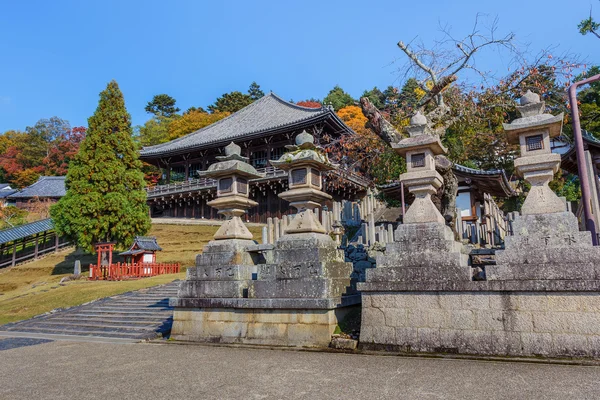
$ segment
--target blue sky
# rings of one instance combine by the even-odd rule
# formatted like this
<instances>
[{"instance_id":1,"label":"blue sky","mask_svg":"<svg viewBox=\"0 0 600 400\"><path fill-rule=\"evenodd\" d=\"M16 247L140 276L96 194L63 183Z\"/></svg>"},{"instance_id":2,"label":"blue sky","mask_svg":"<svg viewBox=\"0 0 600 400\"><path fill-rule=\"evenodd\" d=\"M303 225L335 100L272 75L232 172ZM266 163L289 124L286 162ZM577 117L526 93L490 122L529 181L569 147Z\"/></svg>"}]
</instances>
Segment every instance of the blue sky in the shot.
<instances>
[{"instance_id":1,"label":"blue sky","mask_svg":"<svg viewBox=\"0 0 600 400\"><path fill-rule=\"evenodd\" d=\"M72 126L87 125L87 119L96 109L99 93L111 79L116 79L122 90L134 124L142 124L148 117L143 108L154 94L166 93L176 98L179 107L206 106L223 93L234 90L246 91L251 81L257 81L265 92L271 90L287 99L323 98L336 83L357 98L364 89L399 84L397 68L405 62L396 44L400 40L407 42L417 38L427 45L440 36L439 24L449 24L457 37L469 33L477 12L499 19L499 33L514 32L520 41L536 51L549 46L558 46L557 52L567 51L578 54L590 63L600 63L600 41L590 36L580 36L576 27L579 21L587 16L591 5L597 9L596 16L600 20L600 2L596 0L549 1L383 1L210 1L18 1L2 0L0 4L0 130L22 129L42 118L57 116L70 121ZM480 55L478 64L481 68L504 70L506 60L493 50Z\"/></svg>"}]
</instances>

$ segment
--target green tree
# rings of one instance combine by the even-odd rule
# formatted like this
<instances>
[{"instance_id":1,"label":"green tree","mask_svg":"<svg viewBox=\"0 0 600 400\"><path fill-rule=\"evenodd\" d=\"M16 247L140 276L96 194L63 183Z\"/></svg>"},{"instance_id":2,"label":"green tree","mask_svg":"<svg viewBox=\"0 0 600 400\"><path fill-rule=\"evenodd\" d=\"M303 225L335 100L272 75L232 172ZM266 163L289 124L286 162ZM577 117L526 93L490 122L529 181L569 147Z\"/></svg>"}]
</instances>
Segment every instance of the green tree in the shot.
<instances>
[{"instance_id":1,"label":"green tree","mask_svg":"<svg viewBox=\"0 0 600 400\"><path fill-rule=\"evenodd\" d=\"M582 20L578 25L579 31L582 35L586 35L590 33L600 39L600 23L596 22L593 18L590 9L590 14L589 18Z\"/></svg>"},{"instance_id":2,"label":"green tree","mask_svg":"<svg viewBox=\"0 0 600 400\"><path fill-rule=\"evenodd\" d=\"M116 82L112 80L101 94L98 106L93 116L88 119L88 131L75 158L71 162L66 181L67 193L51 210L51 215L58 233L72 239L82 248L92 252L94 243L115 241L118 247L123 247L131 244L135 235L143 235L150 229L149 211L146 201L142 168L132 137L131 118L126 110L123 96Z\"/></svg>"},{"instance_id":3,"label":"green tree","mask_svg":"<svg viewBox=\"0 0 600 400\"><path fill-rule=\"evenodd\" d=\"M580 119L581 123L581 127L600 140L600 81L596 81L584 87L584 89L579 92L578 97L580 103L580 111L581 115ZM593 66L583 75L578 76L574 81L579 81L588 77L600 74L600 66Z\"/></svg>"},{"instance_id":4,"label":"green tree","mask_svg":"<svg viewBox=\"0 0 600 400\"><path fill-rule=\"evenodd\" d=\"M260 87L256 82L252 82L249 88L248 93L250 97L253 101L257 100L263 97L264 96L264 92L260 89Z\"/></svg>"},{"instance_id":5,"label":"green tree","mask_svg":"<svg viewBox=\"0 0 600 400\"><path fill-rule=\"evenodd\" d=\"M424 93L420 86L418 82L415 78L409 78L402 87L398 96L398 100L404 108L414 109L417 106L420 99Z\"/></svg>"},{"instance_id":6,"label":"green tree","mask_svg":"<svg viewBox=\"0 0 600 400\"><path fill-rule=\"evenodd\" d=\"M213 113L218 112L226 112L233 113L249 105L254 101L250 95L242 93L238 91L234 91L232 92L224 94L216 100L214 104L208 106L209 111Z\"/></svg>"},{"instance_id":7,"label":"green tree","mask_svg":"<svg viewBox=\"0 0 600 400\"><path fill-rule=\"evenodd\" d=\"M368 97L371 102L377 109L382 110L385 108L386 102L386 95L380 90L376 87L375 87L369 91L365 90L362 96L363 97Z\"/></svg>"},{"instance_id":8,"label":"green tree","mask_svg":"<svg viewBox=\"0 0 600 400\"><path fill-rule=\"evenodd\" d=\"M189 107L183 114L188 114L192 112L200 112L204 113L208 112L202 107L199 107L191 106L193 107Z\"/></svg>"},{"instance_id":9,"label":"green tree","mask_svg":"<svg viewBox=\"0 0 600 400\"><path fill-rule=\"evenodd\" d=\"M160 144L169 141L169 125L175 118L171 118L158 116L154 116L143 125L135 127L136 134L135 139L142 146L150 146Z\"/></svg>"},{"instance_id":10,"label":"green tree","mask_svg":"<svg viewBox=\"0 0 600 400\"><path fill-rule=\"evenodd\" d=\"M343 108L350 105L353 105L357 102L337 84L328 94L323 100L323 104L328 105L332 105L335 111L338 111Z\"/></svg>"},{"instance_id":11,"label":"green tree","mask_svg":"<svg viewBox=\"0 0 600 400\"><path fill-rule=\"evenodd\" d=\"M152 101L148 102L145 108L145 111L156 116L161 117L172 117L181 110L176 107L176 100L172 97L166 94L158 94L153 97Z\"/></svg>"}]
</instances>

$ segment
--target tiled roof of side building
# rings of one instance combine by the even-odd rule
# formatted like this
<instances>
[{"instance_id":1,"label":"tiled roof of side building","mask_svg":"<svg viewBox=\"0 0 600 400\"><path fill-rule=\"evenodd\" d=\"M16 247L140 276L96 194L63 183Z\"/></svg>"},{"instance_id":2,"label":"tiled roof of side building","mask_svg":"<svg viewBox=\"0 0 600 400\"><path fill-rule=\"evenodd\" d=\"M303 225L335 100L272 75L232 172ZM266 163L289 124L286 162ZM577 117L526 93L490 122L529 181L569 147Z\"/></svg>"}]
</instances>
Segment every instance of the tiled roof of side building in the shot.
<instances>
[{"instance_id":1,"label":"tiled roof of side building","mask_svg":"<svg viewBox=\"0 0 600 400\"><path fill-rule=\"evenodd\" d=\"M46 231L53 230L53 223L51 219L45 219L39 221L3 230L0 230L0 244L3 244L17 240Z\"/></svg>"},{"instance_id":2,"label":"tiled roof of side building","mask_svg":"<svg viewBox=\"0 0 600 400\"><path fill-rule=\"evenodd\" d=\"M141 158L174 153L178 151L200 148L214 143L234 140L249 136L283 128L287 126L292 126L299 123L326 118L336 119L338 124L345 125L330 107L310 108L300 106L287 102L273 93L269 93L246 107L215 123L177 139L159 145L144 147L140 152Z\"/></svg>"},{"instance_id":3,"label":"tiled roof of side building","mask_svg":"<svg viewBox=\"0 0 600 400\"><path fill-rule=\"evenodd\" d=\"M0 183L0 191L7 190L11 190L10 188L10 184L6 183Z\"/></svg>"},{"instance_id":4,"label":"tiled roof of side building","mask_svg":"<svg viewBox=\"0 0 600 400\"><path fill-rule=\"evenodd\" d=\"M65 180L66 176L43 176L38 179L38 181L20 191L9 196L9 198L32 198L37 197L58 198L63 197L66 193Z\"/></svg>"},{"instance_id":5,"label":"tiled roof of side building","mask_svg":"<svg viewBox=\"0 0 600 400\"><path fill-rule=\"evenodd\" d=\"M152 251L159 251L163 249L158 245L156 237L137 236L135 239L134 244L137 243L137 244L140 249Z\"/></svg>"},{"instance_id":6,"label":"tiled roof of side building","mask_svg":"<svg viewBox=\"0 0 600 400\"><path fill-rule=\"evenodd\" d=\"M17 192L19 190L14 189L10 189L8 190L0 190L0 199L2 198L6 198L11 195Z\"/></svg>"}]
</instances>

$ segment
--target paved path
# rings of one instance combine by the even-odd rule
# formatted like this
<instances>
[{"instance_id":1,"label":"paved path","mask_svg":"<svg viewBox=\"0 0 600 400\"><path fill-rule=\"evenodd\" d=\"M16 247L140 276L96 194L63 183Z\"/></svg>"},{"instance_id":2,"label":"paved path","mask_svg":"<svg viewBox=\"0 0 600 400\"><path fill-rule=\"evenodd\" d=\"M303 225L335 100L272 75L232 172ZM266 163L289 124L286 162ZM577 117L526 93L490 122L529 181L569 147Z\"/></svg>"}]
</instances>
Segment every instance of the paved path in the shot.
<instances>
[{"instance_id":1,"label":"paved path","mask_svg":"<svg viewBox=\"0 0 600 400\"><path fill-rule=\"evenodd\" d=\"M173 309L168 305L169 297L176 296L180 281L172 283L153 287L106 298L95 302L54 313L11 324L0 326L0 337L25 337L41 339L74 339L83 338L88 340L107 339L122 342L136 342L146 339L152 339L171 331Z\"/></svg>"},{"instance_id":2,"label":"paved path","mask_svg":"<svg viewBox=\"0 0 600 400\"><path fill-rule=\"evenodd\" d=\"M438 359L411 358L388 356L359 355L182 345L84 343L63 341L55 341L0 351L0 399L170 399L469 399L600 399L600 367L592 367Z\"/></svg>"}]
</instances>

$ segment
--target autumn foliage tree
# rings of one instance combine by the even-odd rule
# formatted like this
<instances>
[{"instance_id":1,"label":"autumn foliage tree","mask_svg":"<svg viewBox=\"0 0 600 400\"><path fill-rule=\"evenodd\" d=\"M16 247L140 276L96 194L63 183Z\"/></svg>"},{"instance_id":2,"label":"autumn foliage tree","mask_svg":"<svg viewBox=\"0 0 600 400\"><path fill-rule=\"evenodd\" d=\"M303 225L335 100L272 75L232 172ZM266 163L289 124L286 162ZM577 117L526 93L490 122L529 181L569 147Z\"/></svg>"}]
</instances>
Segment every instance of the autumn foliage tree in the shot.
<instances>
[{"instance_id":1,"label":"autumn foliage tree","mask_svg":"<svg viewBox=\"0 0 600 400\"><path fill-rule=\"evenodd\" d=\"M80 143L85 135L85 127L79 127L71 128L68 122L57 117L39 120L33 127L27 127L26 132L10 131L0 135L0 167L2 179L20 188L33 184L42 175L65 175L70 161L78 150Z\"/></svg>"},{"instance_id":2,"label":"autumn foliage tree","mask_svg":"<svg viewBox=\"0 0 600 400\"><path fill-rule=\"evenodd\" d=\"M329 143L325 146L329 152L342 162L347 169L353 170L357 169L378 184L382 184L397 178L404 170L405 166L404 161L378 136L365 126L368 121L358 106L351 105L340 109L337 113L341 120L353 130L356 134L344 134L339 139L325 138Z\"/></svg>"},{"instance_id":3,"label":"autumn foliage tree","mask_svg":"<svg viewBox=\"0 0 600 400\"><path fill-rule=\"evenodd\" d=\"M191 111L170 122L168 129L168 139L173 140L210 125L224 118L231 114L228 112L215 112L210 114L202 111Z\"/></svg>"}]
</instances>

